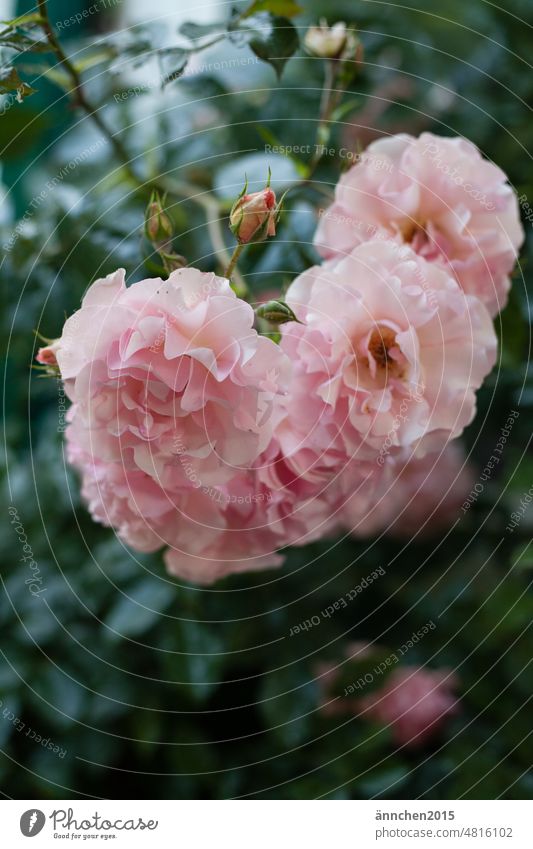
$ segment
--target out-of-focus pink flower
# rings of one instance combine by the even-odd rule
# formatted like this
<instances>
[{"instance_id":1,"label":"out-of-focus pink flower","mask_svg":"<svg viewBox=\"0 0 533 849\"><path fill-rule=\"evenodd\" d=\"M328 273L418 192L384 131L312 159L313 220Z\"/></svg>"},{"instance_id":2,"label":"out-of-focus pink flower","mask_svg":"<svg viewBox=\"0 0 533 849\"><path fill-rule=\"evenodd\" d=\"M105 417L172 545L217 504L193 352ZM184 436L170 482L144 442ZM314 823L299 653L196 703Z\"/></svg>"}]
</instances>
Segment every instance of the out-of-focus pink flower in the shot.
<instances>
[{"instance_id":1,"label":"out-of-focus pink flower","mask_svg":"<svg viewBox=\"0 0 533 849\"><path fill-rule=\"evenodd\" d=\"M371 506L363 505L357 497L347 499L344 511L346 528L359 538L383 532L400 537L410 537L416 534L427 535L438 532L451 526L459 515L459 509L473 486L474 478L459 442L451 442L439 453L431 453L422 458L387 458L378 485L373 492ZM350 488L346 480L345 491Z\"/></svg>"},{"instance_id":2,"label":"out-of-focus pink flower","mask_svg":"<svg viewBox=\"0 0 533 849\"><path fill-rule=\"evenodd\" d=\"M60 339L58 339L43 347L40 347L36 356L36 360L42 365L57 366L57 361L56 356L59 346Z\"/></svg>"},{"instance_id":3,"label":"out-of-focus pink flower","mask_svg":"<svg viewBox=\"0 0 533 849\"><path fill-rule=\"evenodd\" d=\"M327 259L344 256L357 245L375 236L382 229L400 242L408 243L420 255L451 270L466 293L480 297L494 317L505 305L510 284L510 276L524 237L519 217L517 197L500 168L484 159L472 143L461 138L445 138L424 132L419 138L401 134L372 143L360 157L359 162L342 176L336 188L335 201L321 216L315 239L318 250Z\"/></svg>"},{"instance_id":4,"label":"out-of-focus pink flower","mask_svg":"<svg viewBox=\"0 0 533 849\"><path fill-rule=\"evenodd\" d=\"M422 453L441 449L449 440L459 435L475 414L475 392L495 362L496 338L489 314L478 298L465 295L453 278L438 266L427 262L406 245L378 240L362 244L337 263L313 267L299 276L289 288L285 299L302 324L283 324L281 346L294 364L285 420L278 427L278 438L287 460L298 473L313 479L340 473L347 461L379 461L381 451L393 456L406 450Z\"/></svg>"},{"instance_id":5,"label":"out-of-focus pink flower","mask_svg":"<svg viewBox=\"0 0 533 849\"><path fill-rule=\"evenodd\" d=\"M275 227L278 210L276 206L276 196L272 188L268 187L260 191L242 195L235 203L230 214L230 228L240 244L246 244L252 241L262 241L269 237L275 236L276 231Z\"/></svg>"},{"instance_id":6,"label":"out-of-focus pink flower","mask_svg":"<svg viewBox=\"0 0 533 849\"><path fill-rule=\"evenodd\" d=\"M449 717L458 711L458 703L454 695L454 690L457 685L457 678L447 670L433 670L415 667L403 667L392 671L381 689L376 690L359 700L359 707L363 715L373 718L391 727L393 738L396 744L417 747L424 744L442 729Z\"/></svg>"}]
</instances>

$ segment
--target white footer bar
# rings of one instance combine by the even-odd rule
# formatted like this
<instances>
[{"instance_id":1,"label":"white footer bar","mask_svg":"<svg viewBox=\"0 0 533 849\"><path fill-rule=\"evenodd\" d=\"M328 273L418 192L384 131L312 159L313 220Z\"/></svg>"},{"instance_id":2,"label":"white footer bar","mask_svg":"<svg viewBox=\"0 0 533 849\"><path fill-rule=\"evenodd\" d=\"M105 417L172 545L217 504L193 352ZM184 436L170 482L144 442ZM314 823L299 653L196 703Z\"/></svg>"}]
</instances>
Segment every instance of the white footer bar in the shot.
<instances>
[{"instance_id":1,"label":"white footer bar","mask_svg":"<svg viewBox=\"0 0 533 849\"><path fill-rule=\"evenodd\" d=\"M532 803L528 801L399 801L395 802L353 801L168 801L139 800L109 801L87 800L77 801L0 801L0 845L9 849L21 846L45 847L77 844L88 846L144 847L202 849L317 849L333 846L337 849L362 849L373 846L386 848L430 849L464 847L504 847L508 849L529 849L533 848Z\"/></svg>"}]
</instances>

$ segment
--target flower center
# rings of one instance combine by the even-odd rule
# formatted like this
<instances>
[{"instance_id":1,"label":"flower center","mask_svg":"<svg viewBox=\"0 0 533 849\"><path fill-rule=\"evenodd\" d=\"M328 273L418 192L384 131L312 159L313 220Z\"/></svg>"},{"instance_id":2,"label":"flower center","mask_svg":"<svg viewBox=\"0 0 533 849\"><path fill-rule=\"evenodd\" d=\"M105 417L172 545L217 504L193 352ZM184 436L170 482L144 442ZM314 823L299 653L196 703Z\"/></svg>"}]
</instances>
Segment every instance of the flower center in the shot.
<instances>
[{"instance_id":1,"label":"flower center","mask_svg":"<svg viewBox=\"0 0 533 849\"><path fill-rule=\"evenodd\" d=\"M366 363L373 378L387 381L390 377L399 379L403 378L406 361L396 341L396 331L388 326L377 324L367 338L365 347Z\"/></svg>"},{"instance_id":2,"label":"flower center","mask_svg":"<svg viewBox=\"0 0 533 849\"><path fill-rule=\"evenodd\" d=\"M404 242L411 245L415 242L425 242L427 239L427 235L424 224L415 220L407 219L399 225L399 229Z\"/></svg>"},{"instance_id":3,"label":"flower center","mask_svg":"<svg viewBox=\"0 0 533 849\"><path fill-rule=\"evenodd\" d=\"M394 347L396 343L394 331L391 328L378 325L370 335L368 346L368 350L378 367L385 368L394 362L390 354L390 350Z\"/></svg>"}]
</instances>

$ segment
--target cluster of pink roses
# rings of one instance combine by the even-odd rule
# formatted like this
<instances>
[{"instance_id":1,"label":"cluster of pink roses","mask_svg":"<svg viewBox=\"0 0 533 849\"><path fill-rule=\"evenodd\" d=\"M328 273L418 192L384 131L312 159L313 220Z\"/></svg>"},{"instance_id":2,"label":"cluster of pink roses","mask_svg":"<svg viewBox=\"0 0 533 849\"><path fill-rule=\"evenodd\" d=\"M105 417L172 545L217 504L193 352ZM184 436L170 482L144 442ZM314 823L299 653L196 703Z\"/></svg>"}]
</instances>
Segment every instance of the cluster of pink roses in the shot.
<instances>
[{"instance_id":1,"label":"cluster of pink roses","mask_svg":"<svg viewBox=\"0 0 533 849\"><path fill-rule=\"evenodd\" d=\"M335 203L321 216L315 243L325 262L302 273L289 287L285 300L297 319L280 325L280 344L256 332L254 309L233 292L229 280L188 267L173 271L167 280L147 279L126 288L122 270L92 284L79 311L66 321L61 338L38 355L42 363L56 360L71 404L67 431L68 459L82 474L84 496L95 519L114 528L123 541L144 552L164 547L169 572L197 583L210 583L228 573L279 565L282 547L301 545L343 528L362 535L390 526L417 498L437 466L441 497L420 499L415 526L436 515L461 473L461 460L450 443L475 416L475 393L495 363L497 343L491 318L503 307L522 234L516 198L502 173L466 141L424 134L418 139L403 135L374 143L337 185ZM267 215L276 209L270 188ZM273 222L268 217L264 233L272 236ZM261 211L254 198L254 216Z\"/></svg>"}]
</instances>

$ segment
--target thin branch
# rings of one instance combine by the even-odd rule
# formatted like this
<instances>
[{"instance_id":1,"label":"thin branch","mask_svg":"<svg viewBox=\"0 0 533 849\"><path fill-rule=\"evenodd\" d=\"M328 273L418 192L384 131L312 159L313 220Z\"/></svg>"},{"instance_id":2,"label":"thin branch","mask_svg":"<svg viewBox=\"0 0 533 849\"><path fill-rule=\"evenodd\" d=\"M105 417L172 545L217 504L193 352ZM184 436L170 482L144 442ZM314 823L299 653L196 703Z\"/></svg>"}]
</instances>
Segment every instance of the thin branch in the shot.
<instances>
[{"instance_id":1,"label":"thin branch","mask_svg":"<svg viewBox=\"0 0 533 849\"><path fill-rule=\"evenodd\" d=\"M78 70L65 53L56 35L51 23L46 0L38 0L38 7L42 20L42 25L47 37L48 43L60 63L71 79L75 105L83 109L94 122L112 146L117 156L132 178L138 183L137 177L131 166L128 152L121 142L107 125L97 109L90 103L86 96L80 74Z\"/></svg>"}]
</instances>

